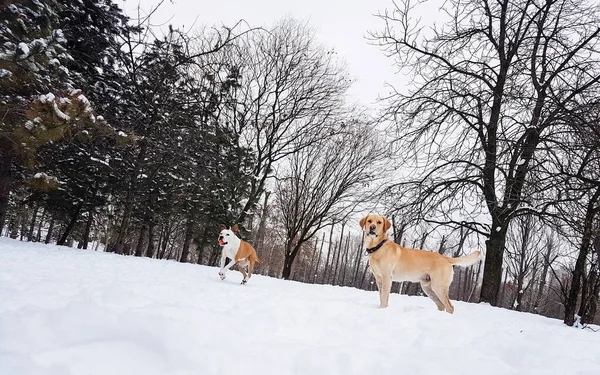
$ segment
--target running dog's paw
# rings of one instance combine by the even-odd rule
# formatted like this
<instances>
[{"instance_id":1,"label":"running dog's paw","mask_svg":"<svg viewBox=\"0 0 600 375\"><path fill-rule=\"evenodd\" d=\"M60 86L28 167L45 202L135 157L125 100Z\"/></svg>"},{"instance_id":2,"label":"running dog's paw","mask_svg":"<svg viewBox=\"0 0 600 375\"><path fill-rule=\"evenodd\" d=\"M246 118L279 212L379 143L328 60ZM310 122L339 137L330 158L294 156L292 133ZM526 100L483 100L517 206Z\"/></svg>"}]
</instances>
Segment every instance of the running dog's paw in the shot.
<instances>
[{"instance_id":1,"label":"running dog's paw","mask_svg":"<svg viewBox=\"0 0 600 375\"><path fill-rule=\"evenodd\" d=\"M248 282L247 281L245 278L244 280L242 280L241 284L244 285Z\"/></svg>"},{"instance_id":2,"label":"running dog's paw","mask_svg":"<svg viewBox=\"0 0 600 375\"><path fill-rule=\"evenodd\" d=\"M223 272L219 272L220 279L223 280L225 279L225 274Z\"/></svg>"}]
</instances>

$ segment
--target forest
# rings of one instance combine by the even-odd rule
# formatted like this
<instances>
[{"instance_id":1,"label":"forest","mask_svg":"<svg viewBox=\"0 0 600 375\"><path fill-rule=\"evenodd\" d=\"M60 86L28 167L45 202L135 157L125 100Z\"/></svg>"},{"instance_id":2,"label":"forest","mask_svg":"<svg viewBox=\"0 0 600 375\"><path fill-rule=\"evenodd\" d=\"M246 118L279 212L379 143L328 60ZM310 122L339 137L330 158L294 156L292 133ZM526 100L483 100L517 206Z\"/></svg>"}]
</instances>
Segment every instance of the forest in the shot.
<instances>
[{"instance_id":1,"label":"forest","mask_svg":"<svg viewBox=\"0 0 600 375\"><path fill-rule=\"evenodd\" d=\"M395 87L372 108L350 101L347 94L355 79L333 47L321 44L308 21L286 17L272 25L249 25L245 20L229 26L201 26L188 31L175 26L153 27L153 8L145 17L131 18L113 0L6 0L0 3L0 235L23 241L51 243L82 249L216 266L221 253L216 240L220 224L241 226L240 236L255 247L262 261L255 273L286 279L377 290L368 265L358 220L372 211L387 216L393 224L388 234L398 244L457 257L479 249L486 255L481 263L466 269L456 268L450 298L561 318L568 326L599 323L600 271L600 6L593 1L545 0L447 0L443 6L444 22L433 23L419 17L423 3L399 0L378 14L380 28L365 32L366 42L375 45L401 73L412 77L409 85ZM423 295L420 285L406 282L391 286L394 293Z\"/></svg>"}]
</instances>

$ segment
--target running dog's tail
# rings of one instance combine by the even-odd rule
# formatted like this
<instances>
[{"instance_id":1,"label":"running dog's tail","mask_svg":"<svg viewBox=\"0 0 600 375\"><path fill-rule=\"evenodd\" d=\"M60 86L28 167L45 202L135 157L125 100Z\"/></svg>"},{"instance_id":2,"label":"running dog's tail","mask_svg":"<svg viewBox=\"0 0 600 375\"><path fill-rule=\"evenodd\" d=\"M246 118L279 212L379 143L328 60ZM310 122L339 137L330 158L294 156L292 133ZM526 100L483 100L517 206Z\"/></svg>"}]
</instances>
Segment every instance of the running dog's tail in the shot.
<instances>
[{"instance_id":1,"label":"running dog's tail","mask_svg":"<svg viewBox=\"0 0 600 375\"><path fill-rule=\"evenodd\" d=\"M481 252L478 250L468 255L456 258L453 258L447 257L449 263L452 265L465 266L463 267L469 266L476 263L480 258Z\"/></svg>"}]
</instances>

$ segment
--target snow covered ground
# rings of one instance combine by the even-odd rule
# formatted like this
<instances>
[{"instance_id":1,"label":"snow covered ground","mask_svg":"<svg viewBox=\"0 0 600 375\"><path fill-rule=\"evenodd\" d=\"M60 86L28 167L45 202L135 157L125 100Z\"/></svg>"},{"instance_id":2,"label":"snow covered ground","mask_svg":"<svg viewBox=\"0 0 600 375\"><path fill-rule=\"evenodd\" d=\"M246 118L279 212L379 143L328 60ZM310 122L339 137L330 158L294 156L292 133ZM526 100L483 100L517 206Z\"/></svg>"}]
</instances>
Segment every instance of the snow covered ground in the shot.
<instances>
[{"instance_id":1,"label":"snow covered ground","mask_svg":"<svg viewBox=\"0 0 600 375\"><path fill-rule=\"evenodd\" d=\"M455 315L439 312L427 298L392 295L389 309L377 309L377 293L347 288L304 284L256 276L245 286L240 285L241 275L236 271L228 273L226 281L220 281L215 268L37 244L28 244L0 237L0 375L67 374L129 375L176 374L308 374L462 374L528 374L600 374L600 333L565 327L560 321L486 306L457 302Z\"/></svg>"}]
</instances>

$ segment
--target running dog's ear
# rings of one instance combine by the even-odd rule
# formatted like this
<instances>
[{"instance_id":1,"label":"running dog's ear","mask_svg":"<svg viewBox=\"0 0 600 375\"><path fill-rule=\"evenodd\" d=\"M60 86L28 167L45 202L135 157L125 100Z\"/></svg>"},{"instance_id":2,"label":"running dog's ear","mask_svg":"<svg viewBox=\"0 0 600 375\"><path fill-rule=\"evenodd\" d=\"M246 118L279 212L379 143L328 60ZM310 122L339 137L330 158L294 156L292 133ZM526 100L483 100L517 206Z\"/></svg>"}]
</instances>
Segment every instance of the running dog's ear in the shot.
<instances>
[{"instance_id":1,"label":"running dog's ear","mask_svg":"<svg viewBox=\"0 0 600 375\"><path fill-rule=\"evenodd\" d=\"M235 224L231 229L234 233L238 232L239 228L238 224Z\"/></svg>"},{"instance_id":2,"label":"running dog's ear","mask_svg":"<svg viewBox=\"0 0 600 375\"><path fill-rule=\"evenodd\" d=\"M366 221L368 216L366 216L360 220L360 225L361 229L364 228Z\"/></svg>"},{"instance_id":3,"label":"running dog's ear","mask_svg":"<svg viewBox=\"0 0 600 375\"><path fill-rule=\"evenodd\" d=\"M221 231L227 229L227 226L223 224L222 225L221 223L219 227Z\"/></svg>"},{"instance_id":4,"label":"running dog's ear","mask_svg":"<svg viewBox=\"0 0 600 375\"><path fill-rule=\"evenodd\" d=\"M390 221L387 218L383 217L382 216L384 223L384 232L386 232L390 229L391 225Z\"/></svg>"}]
</instances>

